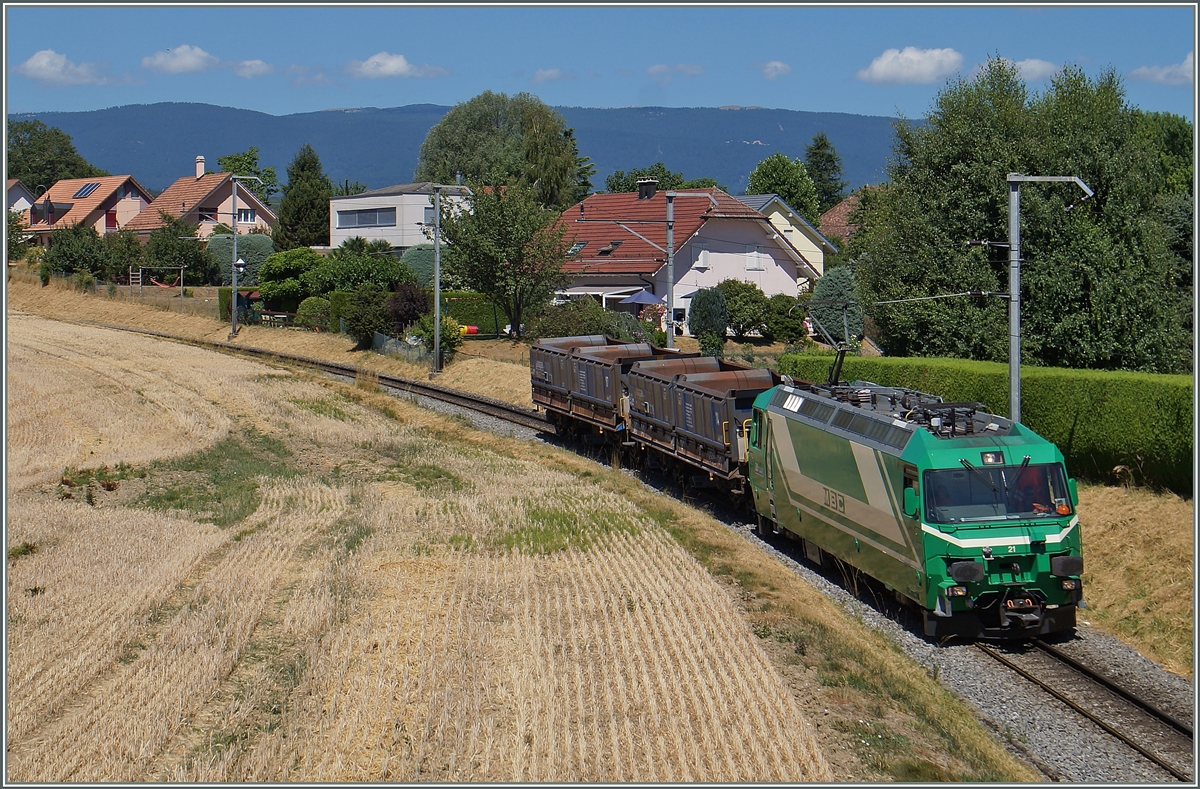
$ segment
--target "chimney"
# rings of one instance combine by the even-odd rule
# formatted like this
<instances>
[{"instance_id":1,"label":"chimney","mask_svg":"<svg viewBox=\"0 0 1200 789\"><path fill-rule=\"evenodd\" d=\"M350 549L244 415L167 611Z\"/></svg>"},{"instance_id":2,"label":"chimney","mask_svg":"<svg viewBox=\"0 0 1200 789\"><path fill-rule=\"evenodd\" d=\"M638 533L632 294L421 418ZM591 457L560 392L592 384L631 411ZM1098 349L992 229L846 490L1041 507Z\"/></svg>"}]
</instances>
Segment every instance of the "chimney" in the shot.
<instances>
[{"instance_id":1,"label":"chimney","mask_svg":"<svg viewBox=\"0 0 1200 789\"><path fill-rule=\"evenodd\" d=\"M650 178L648 179L639 179L637 183L638 187L638 200L645 200L653 198L657 190L658 179Z\"/></svg>"},{"instance_id":2,"label":"chimney","mask_svg":"<svg viewBox=\"0 0 1200 789\"><path fill-rule=\"evenodd\" d=\"M197 155L195 161L195 175L197 179L201 178L205 172L205 158L201 155Z\"/></svg>"}]
</instances>

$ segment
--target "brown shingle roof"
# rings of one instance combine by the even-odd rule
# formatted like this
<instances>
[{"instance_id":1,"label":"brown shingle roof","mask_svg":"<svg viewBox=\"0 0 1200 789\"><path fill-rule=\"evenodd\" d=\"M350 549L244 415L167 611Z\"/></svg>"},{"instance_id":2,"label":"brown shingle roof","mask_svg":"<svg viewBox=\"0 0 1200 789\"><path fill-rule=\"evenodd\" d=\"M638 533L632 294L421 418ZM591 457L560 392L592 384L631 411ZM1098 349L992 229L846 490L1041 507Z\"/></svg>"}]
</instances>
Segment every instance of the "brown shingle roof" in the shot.
<instances>
[{"instance_id":1,"label":"brown shingle roof","mask_svg":"<svg viewBox=\"0 0 1200 789\"><path fill-rule=\"evenodd\" d=\"M58 181L37 199L35 204L40 205L48 200L55 205L70 204L70 209L64 214L55 214L55 221L52 226L43 221L31 223L29 229L33 231L44 230L97 221L99 217L92 215L127 182L131 182L147 200L151 199L145 189L131 175L117 175L93 178L67 179ZM99 185L86 196L78 198L74 197L84 186L94 183ZM28 210L25 219L30 219Z\"/></svg>"},{"instance_id":2,"label":"brown shingle roof","mask_svg":"<svg viewBox=\"0 0 1200 789\"><path fill-rule=\"evenodd\" d=\"M159 211L178 217L193 211L210 195L230 178L231 173L209 173L200 177L186 176L178 179L151 204L135 217L126 225L126 229L138 231L148 231L164 226Z\"/></svg>"},{"instance_id":3,"label":"brown shingle roof","mask_svg":"<svg viewBox=\"0 0 1200 789\"><path fill-rule=\"evenodd\" d=\"M853 194L828 210L820 216L820 222L821 232L827 237L836 237L839 241L843 241L858 228L849 222L849 215L859 201L859 194Z\"/></svg>"},{"instance_id":4,"label":"brown shingle roof","mask_svg":"<svg viewBox=\"0 0 1200 789\"><path fill-rule=\"evenodd\" d=\"M567 273L612 274L648 274L659 270L666 262L666 197L664 191L658 191L651 199L639 200L637 193L593 194L563 213L560 222L567 225L566 238L588 243L563 267ZM711 218L731 218L767 221L762 215L719 189L677 190L674 202L674 245L677 250ZM600 254L600 249L611 248L614 241L622 242L606 254Z\"/></svg>"}]
</instances>

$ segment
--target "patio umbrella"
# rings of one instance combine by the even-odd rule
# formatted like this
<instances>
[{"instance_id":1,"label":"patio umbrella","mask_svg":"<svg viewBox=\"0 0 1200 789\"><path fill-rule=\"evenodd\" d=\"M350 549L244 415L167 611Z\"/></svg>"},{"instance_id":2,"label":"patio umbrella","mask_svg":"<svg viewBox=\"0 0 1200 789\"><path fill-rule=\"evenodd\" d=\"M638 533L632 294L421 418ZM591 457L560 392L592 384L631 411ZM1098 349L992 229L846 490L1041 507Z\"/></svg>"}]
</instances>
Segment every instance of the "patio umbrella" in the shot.
<instances>
[{"instance_id":1,"label":"patio umbrella","mask_svg":"<svg viewBox=\"0 0 1200 789\"><path fill-rule=\"evenodd\" d=\"M621 300L618 304L660 304L664 303L664 299L653 294L643 289Z\"/></svg>"}]
</instances>

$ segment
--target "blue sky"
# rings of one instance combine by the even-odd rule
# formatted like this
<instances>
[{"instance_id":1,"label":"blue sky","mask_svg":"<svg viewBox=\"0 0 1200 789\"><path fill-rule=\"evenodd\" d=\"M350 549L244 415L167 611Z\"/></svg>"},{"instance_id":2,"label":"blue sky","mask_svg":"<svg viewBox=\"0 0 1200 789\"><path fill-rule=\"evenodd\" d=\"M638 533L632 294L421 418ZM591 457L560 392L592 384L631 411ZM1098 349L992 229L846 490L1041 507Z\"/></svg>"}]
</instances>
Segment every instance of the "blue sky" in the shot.
<instances>
[{"instance_id":1,"label":"blue sky","mask_svg":"<svg viewBox=\"0 0 1200 789\"><path fill-rule=\"evenodd\" d=\"M939 90L957 73L967 77L990 55L1017 62L1031 90L1042 91L1057 68L1074 64L1093 77L1109 66L1122 76L1129 102L1148 111L1169 111L1193 119L1195 14L1193 6L1000 7L818 6L697 7L627 6L553 7L260 6L82 7L6 5L6 112L74 111L169 101L204 102L280 115L334 108L398 106L419 103L453 105L486 90L511 94L527 90L553 106L608 107L646 106L697 107L732 105L919 118L929 110Z\"/></svg>"}]
</instances>

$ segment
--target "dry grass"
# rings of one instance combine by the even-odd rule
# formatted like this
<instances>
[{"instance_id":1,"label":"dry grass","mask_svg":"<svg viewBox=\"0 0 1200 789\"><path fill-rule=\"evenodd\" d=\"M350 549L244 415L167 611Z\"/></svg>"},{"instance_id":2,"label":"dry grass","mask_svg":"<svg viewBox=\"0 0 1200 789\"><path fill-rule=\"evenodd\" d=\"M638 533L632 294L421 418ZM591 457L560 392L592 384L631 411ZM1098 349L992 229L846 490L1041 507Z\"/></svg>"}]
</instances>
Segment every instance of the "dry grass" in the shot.
<instances>
[{"instance_id":1,"label":"dry grass","mask_svg":"<svg viewBox=\"0 0 1200 789\"><path fill-rule=\"evenodd\" d=\"M275 780L377 780L384 777L498 780L825 780L830 770L797 703L723 589L652 520L611 490L579 487L574 475L477 444L450 441L467 428L365 388L278 373L244 361L233 379L214 383L195 373L229 363L225 357L147 339L74 326L58 343L87 343L88 353L52 357L62 369L112 370L108 378L77 374L70 393L45 387L45 407L22 418L53 425L109 387L117 404L144 382L129 359L157 358L157 374L181 389L154 420L175 420L170 404L209 398L236 431L251 428L288 445L301 476L259 479L260 502L252 514L224 531L184 516L127 508L138 496L133 479L96 505L52 499L53 490L26 488L8 525L9 544L32 543L38 550L14 559L10 574L8 778L16 781ZM36 340L63 328L23 316L14 343L32 356ZM149 465L146 492L170 469L208 465ZM32 360L12 370L22 378L38 375ZM195 435L195 447L214 446L210 434ZM41 466L60 462L61 449Z\"/></svg>"},{"instance_id":2,"label":"dry grass","mask_svg":"<svg viewBox=\"0 0 1200 789\"><path fill-rule=\"evenodd\" d=\"M1085 598L1091 610L1081 613L1095 625L1118 636L1175 673L1190 677L1193 671L1195 518L1194 503L1174 495L1112 487L1088 486L1080 489L1080 506L1085 564Z\"/></svg>"}]
</instances>

